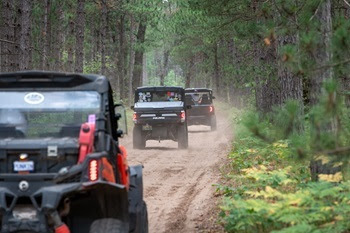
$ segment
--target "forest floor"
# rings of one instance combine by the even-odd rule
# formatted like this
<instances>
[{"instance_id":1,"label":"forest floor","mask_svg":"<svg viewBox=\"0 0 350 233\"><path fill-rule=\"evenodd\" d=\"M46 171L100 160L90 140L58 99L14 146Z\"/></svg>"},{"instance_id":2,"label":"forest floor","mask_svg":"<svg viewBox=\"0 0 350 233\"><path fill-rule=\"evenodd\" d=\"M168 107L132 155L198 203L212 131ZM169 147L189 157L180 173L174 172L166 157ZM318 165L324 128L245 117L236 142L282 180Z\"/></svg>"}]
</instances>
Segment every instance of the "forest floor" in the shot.
<instances>
[{"instance_id":1,"label":"forest floor","mask_svg":"<svg viewBox=\"0 0 350 233\"><path fill-rule=\"evenodd\" d=\"M232 141L232 132L228 119L218 112L217 117L218 129L212 133L209 126L189 126L189 148L186 150L177 150L177 142L169 141L147 141L146 150L136 150L132 149L132 129L121 141L122 145L126 146L128 151L129 165L135 165L140 164L144 165L144 197L148 207L149 231L159 233L172 232L176 233L201 232L223 232L222 228L216 222L218 210L217 205L220 198L215 196L215 187L212 185L218 183L221 177L220 167L224 164L227 159L227 155L231 149Z\"/></svg>"}]
</instances>

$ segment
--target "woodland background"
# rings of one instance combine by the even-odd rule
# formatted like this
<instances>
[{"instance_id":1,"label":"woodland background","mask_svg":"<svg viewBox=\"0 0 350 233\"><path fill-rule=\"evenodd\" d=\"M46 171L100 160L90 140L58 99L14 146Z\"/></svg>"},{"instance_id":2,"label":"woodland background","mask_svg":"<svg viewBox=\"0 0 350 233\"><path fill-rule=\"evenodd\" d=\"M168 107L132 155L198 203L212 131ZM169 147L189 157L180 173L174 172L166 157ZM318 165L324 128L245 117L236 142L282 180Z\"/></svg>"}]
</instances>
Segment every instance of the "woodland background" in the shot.
<instances>
[{"instance_id":1,"label":"woodland background","mask_svg":"<svg viewBox=\"0 0 350 233\"><path fill-rule=\"evenodd\" d=\"M0 17L0 72L7 72L29 69L50 70L69 72L101 73L109 77L119 98L125 101L132 99L133 90L140 85L180 85L188 87L212 87L218 96L240 108L248 104L255 105L260 112L271 112L273 105L282 105L289 99L298 100L306 106L316 104L323 80L330 78L337 80L345 94L350 87L349 68L350 57L349 53L350 5L347 0L310 0L306 1L274 0L269 1L249 0L118 0L1 0Z\"/></svg>"},{"instance_id":2,"label":"woodland background","mask_svg":"<svg viewBox=\"0 0 350 233\"><path fill-rule=\"evenodd\" d=\"M103 74L109 77L118 100L130 106L134 88L143 85L178 85L186 87L209 87L223 104L216 103L234 122L236 135L233 149L228 157L229 161L222 169L223 181L217 185L217 191L222 196L220 222L227 232L350 232L350 119L350 2L345 0L136 0L0 0L0 72L32 69Z\"/></svg>"}]
</instances>

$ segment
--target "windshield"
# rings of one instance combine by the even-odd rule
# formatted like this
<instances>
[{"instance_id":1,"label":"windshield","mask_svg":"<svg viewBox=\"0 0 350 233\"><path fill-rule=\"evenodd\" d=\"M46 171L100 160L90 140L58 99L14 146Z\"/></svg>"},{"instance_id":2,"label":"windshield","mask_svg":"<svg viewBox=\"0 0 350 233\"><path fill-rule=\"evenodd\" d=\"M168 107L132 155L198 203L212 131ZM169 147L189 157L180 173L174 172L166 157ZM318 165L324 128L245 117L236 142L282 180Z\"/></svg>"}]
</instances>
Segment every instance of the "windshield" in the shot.
<instances>
[{"instance_id":1,"label":"windshield","mask_svg":"<svg viewBox=\"0 0 350 233\"><path fill-rule=\"evenodd\" d=\"M194 93L186 93L186 103L189 105L207 105L212 103L212 101L211 97L210 92L196 92Z\"/></svg>"},{"instance_id":2,"label":"windshield","mask_svg":"<svg viewBox=\"0 0 350 233\"><path fill-rule=\"evenodd\" d=\"M139 97L135 100L138 102L166 102L179 101L183 101L182 99L183 97L180 91L179 92L173 91L148 91L144 92L138 92L136 95Z\"/></svg>"},{"instance_id":3,"label":"windshield","mask_svg":"<svg viewBox=\"0 0 350 233\"><path fill-rule=\"evenodd\" d=\"M94 121L96 115L100 110L101 101L99 93L92 91L77 91L71 92L68 91L64 92L0 92L0 138L7 138L11 137L20 138L33 138L56 137L78 137L81 124L90 121Z\"/></svg>"}]
</instances>

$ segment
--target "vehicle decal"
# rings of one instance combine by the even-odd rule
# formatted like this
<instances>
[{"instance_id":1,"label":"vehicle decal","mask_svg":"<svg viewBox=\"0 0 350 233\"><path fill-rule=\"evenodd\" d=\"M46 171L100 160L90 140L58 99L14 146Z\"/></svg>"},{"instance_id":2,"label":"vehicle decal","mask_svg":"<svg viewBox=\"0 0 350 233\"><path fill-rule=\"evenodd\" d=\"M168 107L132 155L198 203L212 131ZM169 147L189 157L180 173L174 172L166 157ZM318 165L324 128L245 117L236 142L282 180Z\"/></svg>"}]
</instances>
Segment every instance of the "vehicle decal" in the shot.
<instances>
[{"instance_id":1,"label":"vehicle decal","mask_svg":"<svg viewBox=\"0 0 350 233\"><path fill-rule=\"evenodd\" d=\"M44 100L45 99L43 94L36 92L32 92L27 94L24 96L24 101L27 103L32 105L36 105L42 103Z\"/></svg>"}]
</instances>

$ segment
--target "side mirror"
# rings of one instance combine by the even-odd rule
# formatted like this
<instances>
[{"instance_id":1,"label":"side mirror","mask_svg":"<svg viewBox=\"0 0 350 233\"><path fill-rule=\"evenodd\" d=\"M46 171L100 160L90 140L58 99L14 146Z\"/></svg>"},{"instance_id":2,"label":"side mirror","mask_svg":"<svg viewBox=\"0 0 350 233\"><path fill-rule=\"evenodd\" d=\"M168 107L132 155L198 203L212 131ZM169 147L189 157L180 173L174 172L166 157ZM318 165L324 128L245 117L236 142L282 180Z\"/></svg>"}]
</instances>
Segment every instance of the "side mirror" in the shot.
<instances>
[{"instance_id":1,"label":"side mirror","mask_svg":"<svg viewBox=\"0 0 350 233\"><path fill-rule=\"evenodd\" d=\"M134 110L134 106L130 106L130 109Z\"/></svg>"},{"instance_id":2,"label":"side mirror","mask_svg":"<svg viewBox=\"0 0 350 233\"><path fill-rule=\"evenodd\" d=\"M115 116L115 120L118 121L118 129L114 129L117 130L117 135L121 136L124 134L128 134L127 120L125 107L121 104L117 104L115 105L114 106Z\"/></svg>"},{"instance_id":3,"label":"side mirror","mask_svg":"<svg viewBox=\"0 0 350 233\"><path fill-rule=\"evenodd\" d=\"M187 109L192 109L192 106L191 105L187 105L186 108Z\"/></svg>"},{"instance_id":4,"label":"side mirror","mask_svg":"<svg viewBox=\"0 0 350 233\"><path fill-rule=\"evenodd\" d=\"M212 99L216 99L216 97L214 96L212 96Z\"/></svg>"}]
</instances>

